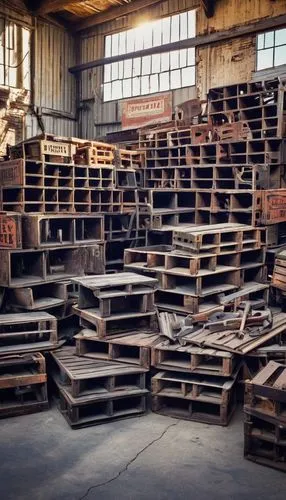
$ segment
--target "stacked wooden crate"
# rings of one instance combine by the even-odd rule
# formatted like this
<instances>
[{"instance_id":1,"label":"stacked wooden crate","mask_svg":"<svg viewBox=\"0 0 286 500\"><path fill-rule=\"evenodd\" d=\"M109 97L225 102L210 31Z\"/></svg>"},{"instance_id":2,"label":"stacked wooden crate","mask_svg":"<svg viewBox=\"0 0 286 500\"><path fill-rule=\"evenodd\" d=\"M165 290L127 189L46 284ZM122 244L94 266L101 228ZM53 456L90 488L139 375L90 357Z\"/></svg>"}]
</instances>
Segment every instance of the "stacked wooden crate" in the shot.
<instances>
[{"instance_id":1,"label":"stacked wooden crate","mask_svg":"<svg viewBox=\"0 0 286 500\"><path fill-rule=\"evenodd\" d=\"M234 224L219 224L211 226L195 226L188 228L178 228L173 233L173 246L154 246L125 250L125 270L131 270L156 276L159 282L155 297L157 307L162 310L195 315L202 313L209 313L218 309L219 303L219 294L233 292L240 289L245 289L245 295L256 286L256 293L265 293L268 287L262 284L264 276L265 252L265 228Z\"/></svg>"},{"instance_id":2,"label":"stacked wooden crate","mask_svg":"<svg viewBox=\"0 0 286 500\"><path fill-rule=\"evenodd\" d=\"M271 360L252 380L246 383L245 401L244 410L245 419L244 428L244 453L246 458L255 462L286 472L286 366Z\"/></svg>"},{"instance_id":3,"label":"stacked wooden crate","mask_svg":"<svg viewBox=\"0 0 286 500\"><path fill-rule=\"evenodd\" d=\"M146 190L141 193L142 200L148 203L152 231L149 236L149 242L156 242L164 236L164 243L170 243L173 227L179 224L199 224L240 223L254 226L266 224L269 244L274 245L279 241L279 232L283 228L277 224L285 222L286 192L285 188L286 142L286 113L285 82L276 78L265 82L249 82L211 89L208 96L208 113L204 118L208 122L192 125L188 128L167 128L143 130L140 135L140 145L146 153L146 159L144 173L144 186Z\"/></svg>"},{"instance_id":4,"label":"stacked wooden crate","mask_svg":"<svg viewBox=\"0 0 286 500\"><path fill-rule=\"evenodd\" d=\"M148 392L146 388L145 374L150 369L150 346L159 339L156 333L156 314L154 306L154 288L157 280L132 273L120 273L112 275L90 276L73 279L79 288L78 305L73 308L79 316L81 325L84 329L76 336L76 351L72 348L64 348L52 354L55 368L52 375L60 393L62 412L72 427L80 427L84 425L94 425L103 421L141 414L146 411L146 399Z\"/></svg>"},{"instance_id":5,"label":"stacked wooden crate","mask_svg":"<svg viewBox=\"0 0 286 500\"><path fill-rule=\"evenodd\" d=\"M1 372L0 386L1 392L1 405L0 412L2 416L21 414L46 408L48 403L47 396L45 360L41 354L59 347L57 319L65 319L73 315L72 306L77 301L77 290L69 278L89 272L104 272L104 243L103 220L100 215L74 214L74 170L73 153L75 149L73 144L57 141L33 139L10 149L12 159L1 163L0 168L1 202L2 208L8 211L0 213L0 277L1 299L0 340ZM11 375L7 381L7 369Z\"/></svg>"}]
</instances>

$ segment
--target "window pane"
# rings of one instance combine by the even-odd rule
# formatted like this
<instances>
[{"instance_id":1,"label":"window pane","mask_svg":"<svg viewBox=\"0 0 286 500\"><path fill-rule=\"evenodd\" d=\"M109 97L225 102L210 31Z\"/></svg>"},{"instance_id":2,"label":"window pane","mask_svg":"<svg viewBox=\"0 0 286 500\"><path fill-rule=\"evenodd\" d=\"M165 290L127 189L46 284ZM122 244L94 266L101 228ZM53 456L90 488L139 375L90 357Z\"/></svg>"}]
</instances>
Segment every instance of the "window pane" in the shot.
<instances>
[{"instance_id":1,"label":"window pane","mask_svg":"<svg viewBox=\"0 0 286 500\"><path fill-rule=\"evenodd\" d=\"M157 46L161 45L162 41L162 24L160 19L158 22L154 23L153 28L153 46Z\"/></svg>"},{"instance_id":2,"label":"window pane","mask_svg":"<svg viewBox=\"0 0 286 500\"><path fill-rule=\"evenodd\" d=\"M112 80L114 80L118 79L118 62L114 63L112 63L111 68Z\"/></svg>"},{"instance_id":3,"label":"window pane","mask_svg":"<svg viewBox=\"0 0 286 500\"><path fill-rule=\"evenodd\" d=\"M170 53L165 53L161 54L161 72L168 71L170 67Z\"/></svg>"},{"instance_id":4,"label":"window pane","mask_svg":"<svg viewBox=\"0 0 286 500\"><path fill-rule=\"evenodd\" d=\"M169 78L169 72L164 72L166 73L160 73L159 77L160 79L160 91L166 91L170 89Z\"/></svg>"},{"instance_id":5,"label":"window pane","mask_svg":"<svg viewBox=\"0 0 286 500\"><path fill-rule=\"evenodd\" d=\"M124 98L131 97L132 93L132 80L130 79L127 79L123 80L123 96Z\"/></svg>"},{"instance_id":6,"label":"window pane","mask_svg":"<svg viewBox=\"0 0 286 500\"><path fill-rule=\"evenodd\" d=\"M183 67L187 66L187 49L181 49L179 52L179 67Z\"/></svg>"},{"instance_id":7,"label":"window pane","mask_svg":"<svg viewBox=\"0 0 286 500\"><path fill-rule=\"evenodd\" d=\"M187 63L189 66L194 65L195 65L195 48L194 47L187 49L188 51L188 59Z\"/></svg>"},{"instance_id":8,"label":"window pane","mask_svg":"<svg viewBox=\"0 0 286 500\"><path fill-rule=\"evenodd\" d=\"M104 66L104 82L109 82L111 79L111 64L108 64Z\"/></svg>"},{"instance_id":9,"label":"window pane","mask_svg":"<svg viewBox=\"0 0 286 500\"><path fill-rule=\"evenodd\" d=\"M111 95L111 83L108 83L104 84L104 101L108 101L111 100L112 96Z\"/></svg>"},{"instance_id":10,"label":"window pane","mask_svg":"<svg viewBox=\"0 0 286 500\"><path fill-rule=\"evenodd\" d=\"M274 32L272 31L273 32L269 32L265 33L265 48L273 47L274 45Z\"/></svg>"},{"instance_id":11,"label":"window pane","mask_svg":"<svg viewBox=\"0 0 286 500\"><path fill-rule=\"evenodd\" d=\"M158 73L160 72L161 62L161 56L160 54L156 55L152 55L151 72L154 73Z\"/></svg>"},{"instance_id":12,"label":"window pane","mask_svg":"<svg viewBox=\"0 0 286 500\"><path fill-rule=\"evenodd\" d=\"M111 37L110 35L105 37L105 57L110 57L111 55Z\"/></svg>"},{"instance_id":13,"label":"window pane","mask_svg":"<svg viewBox=\"0 0 286 500\"><path fill-rule=\"evenodd\" d=\"M179 51L172 51L170 54L170 65L171 69L175 69L179 67Z\"/></svg>"},{"instance_id":14,"label":"window pane","mask_svg":"<svg viewBox=\"0 0 286 500\"><path fill-rule=\"evenodd\" d=\"M258 51L257 54L257 70L261 70L266 68L273 67L273 49L271 48L272 49L267 49Z\"/></svg>"},{"instance_id":15,"label":"window pane","mask_svg":"<svg viewBox=\"0 0 286 500\"><path fill-rule=\"evenodd\" d=\"M158 74L152 74L154 75L150 75L150 93L154 93L159 91L159 85L158 78Z\"/></svg>"},{"instance_id":16,"label":"window pane","mask_svg":"<svg viewBox=\"0 0 286 500\"><path fill-rule=\"evenodd\" d=\"M143 32L143 48L145 49L149 48L153 46L153 36L152 23L147 23L149 24L145 24L142 28Z\"/></svg>"},{"instance_id":17,"label":"window pane","mask_svg":"<svg viewBox=\"0 0 286 500\"><path fill-rule=\"evenodd\" d=\"M173 89L180 88L181 86L181 70L179 69L170 72L170 88Z\"/></svg>"},{"instance_id":18,"label":"window pane","mask_svg":"<svg viewBox=\"0 0 286 500\"><path fill-rule=\"evenodd\" d=\"M187 12L180 14L180 40L183 40L188 38L188 26L187 21L188 23L187 16Z\"/></svg>"},{"instance_id":19,"label":"window pane","mask_svg":"<svg viewBox=\"0 0 286 500\"><path fill-rule=\"evenodd\" d=\"M132 73L132 59L126 59L128 60L124 60L124 78L130 78Z\"/></svg>"},{"instance_id":20,"label":"window pane","mask_svg":"<svg viewBox=\"0 0 286 500\"><path fill-rule=\"evenodd\" d=\"M180 33L180 16L178 15L174 15L171 19L171 42L179 41Z\"/></svg>"},{"instance_id":21,"label":"window pane","mask_svg":"<svg viewBox=\"0 0 286 500\"><path fill-rule=\"evenodd\" d=\"M133 60L133 71L132 76L137 76L141 75L141 58L136 58L134 59Z\"/></svg>"},{"instance_id":22,"label":"window pane","mask_svg":"<svg viewBox=\"0 0 286 500\"><path fill-rule=\"evenodd\" d=\"M140 95L140 78L138 77L136 77L132 79L132 96L135 96Z\"/></svg>"},{"instance_id":23,"label":"window pane","mask_svg":"<svg viewBox=\"0 0 286 500\"><path fill-rule=\"evenodd\" d=\"M118 80L117 80L113 82L112 83L112 100L122 99L122 81Z\"/></svg>"},{"instance_id":24,"label":"window pane","mask_svg":"<svg viewBox=\"0 0 286 500\"><path fill-rule=\"evenodd\" d=\"M257 37L257 49L263 49L264 47L264 34L259 34Z\"/></svg>"},{"instance_id":25,"label":"window pane","mask_svg":"<svg viewBox=\"0 0 286 500\"><path fill-rule=\"evenodd\" d=\"M282 29L280 29L275 31L275 45L279 45L286 44L286 28Z\"/></svg>"},{"instance_id":26,"label":"window pane","mask_svg":"<svg viewBox=\"0 0 286 500\"><path fill-rule=\"evenodd\" d=\"M144 75L150 74L151 72L151 56L146 56L142 58L142 70L141 74Z\"/></svg>"},{"instance_id":27,"label":"window pane","mask_svg":"<svg viewBox=\"0 0 286 500\"><path fill-rule=\"evenodd\" d=\"M141 77L141 94L143 94L145 95L150 93L149 80L149 76L145 76Z\"/></svg>"},{"instance_id":28,"label":"window pane","mask_svg":"<svg viewBox=\"0 0 286 500\"><path fill-rule=\"evenodd\" d=\"M112 35L112 56L118 55L119 45L119 34L116 34Z\"/></svg>"},{"instance_id":29,"label":"window pane","mask_svg":"<svg viewBox=\"0 0 286 500\"><path fill-rule=\"evenodd\" d=\"M132 29L127 31L126 37L127 53L132 52L134 52L135 48L135 38L134 29Z\"/></svg>"},{"instance_id":30,"label":"window pane","mask_svg":"<svg viewBox=\"0 0 286 500\"><path fill-rule=\"evenodd\" d=\"M192 38L196 36L196 11L194 10L192 10L188 12L188 38Z\"/></svg>"},{"instance_id":31,"label":"window pane","mask_svg":"<svg viewBox=\"0 0 286 500\"><path fill-rule=\"evenodd\" d=\"M169 43L170 41L170 36L171 22L170 18L165 18L163 19L162 20L162 24L163 44Z\"/></svg>"},{"instance_id":32,"label":"window pane","mask_svg":"<svg viewBox=\"0 0 286 500\"><path fill-rule=\"evenodd\" d=\"M274 66L278 66L284 64L286 64L286 45L282 46L280 46L275 48Z\"/></svg>"},{"instance_id":33,"label":"window pane","mask_svg":"<svg viewBox=\"0 0 286 500\"><path fill-rule=\"evenodd\" d=\"M135 33L135 51L144 49L143 48L143 31L141 27L134 29Z\"/></svg>"},{"instance_id":34,"label":"window pane","mask_svg":"<svg viewBox=\"0 0 286 500\"><path fill-rule=\"evenodd\" d=\"M188 68L184 68L181 70L182 74L182 87L191 86L195 85L195 67L186 67Z\"/></svg>"},{"instance_id":35,"label":"window pane","mask_svg":"<svg viewBox=\"0 0 286 500\"><path fill-rule=\"evenodd\" d=\"M119 33L119 54L121 55L126 53L126 31Z\"/></svg>"},{"instance_id":36,"label":"window pane","mask_svg":"<svg viewBox=\"0 0 286 500\"><path fill-rule=\"evenodd\" d=\"M124 65L124 61L119 61L118 64L118 79L123 79L123 73Z\"/></svg>"}]
</instances>

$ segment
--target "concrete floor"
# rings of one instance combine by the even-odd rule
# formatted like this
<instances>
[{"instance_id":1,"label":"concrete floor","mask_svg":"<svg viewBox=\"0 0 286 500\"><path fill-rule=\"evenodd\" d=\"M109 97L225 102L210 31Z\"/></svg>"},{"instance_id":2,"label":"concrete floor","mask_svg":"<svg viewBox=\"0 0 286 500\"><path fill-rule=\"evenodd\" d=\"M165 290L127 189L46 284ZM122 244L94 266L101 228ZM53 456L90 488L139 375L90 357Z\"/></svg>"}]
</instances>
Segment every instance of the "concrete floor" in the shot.
<instances>
[{"instance_id":1,"label":"concrete floor","mask_svg":"<svg viewBox=\"0 0 286 500\"><path fill-rule=\"evenodd\" d=\"M266 499L285 500L286 474L243 460L243 428L241 411L237 412L229 427L225 428L178 420L150 413L145 416L73 431L55 407L47 412L2 420L0 426L1 457L0 462L0 500L81 500L86 499L115 500L186 500L235 499L239 500Z\"/></svg>"}]
</instances>

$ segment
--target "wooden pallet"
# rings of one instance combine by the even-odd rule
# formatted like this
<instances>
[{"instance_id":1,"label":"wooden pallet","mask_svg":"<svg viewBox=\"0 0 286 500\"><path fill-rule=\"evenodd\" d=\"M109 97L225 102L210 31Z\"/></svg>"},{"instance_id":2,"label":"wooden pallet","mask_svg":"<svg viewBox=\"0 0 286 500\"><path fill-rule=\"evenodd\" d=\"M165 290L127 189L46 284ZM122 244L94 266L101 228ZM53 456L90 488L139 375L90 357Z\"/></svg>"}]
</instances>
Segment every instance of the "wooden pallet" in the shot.
<instances>
[{"instance_id":1,"label":"wooden pallet","mask_svg":"<svg viewBox=\"0 0 286 500\"><path fill-rule=\"evenodd\" d=\"M47 380L45 362L45 358L39 353L30 354L2 356L0 359L0 418L2 418L32 413L48 409Z\"/></svg>"},{"instance_id":2,"label":"wooden pallet","mask_svg":"<svg viewBox=\"0 0 286 500\"><path fill-rule=\"evenodd\" d=\"M53 282L60 280L65 280L78 275L82 275L86 272L95 274L104 272L105 257L104 254L104 244L96 244L92 245L84 245L80 246L76 245L63 248L59 246L55 248L42 249L10 250L0 250L0 285L7 287L20 288L44 283L48 281Z\"/></svg>"},{"instance_id":3,"label":"wooden pallet","mask_svg":"<svg viewBox=\"0 0 286 500\"><path fill-rule=\"evenodd\" d=\"M152 410L157 413L183 419L205 423L221 425L228 425L236 406L235 385L235 380L231 379L227 380L214 377L204 377L173 372L160 372L152 378Z\"/></svg>"},{"instance_id":4,"label":"wooden pallet","mask_svg":"<svg viewBox=\"0 0 286 500\"><path fill-rule=\"evenodd\" d=\"M138 395L126 395L122 397L116 396L110 399L103 401L79 401L79 398L73 398L62 388L58 385L60 396L60 411L66 419L70 426L74 429L106 423L111 421L118 420L125 418L137 417L146 414L148 390L142 390Z\"/></svg>"},{"instance_id":5,"label":"wooden pallet","mask_svg":"<svg viewBox=\"0 0 286 500\"><path fill-rule=\"evenodd\" d=\"M252 409L259 413L270 415L275 417L286 425L286 366L271 360L251 381L246 381L245 386L245 410Z\"/></svg>"},{"instance_id":6,"label":"wooden pallet","mask_svg":"<svg viewBox=\"0 0 286 500\"><path fill-rule=\"evenodd\" d=\"M183 249L192 254L206 253L217 254L234 251L237 252L248 249L256 249L261 248L265 240L265 228L256 228L240 224L219 224L212 226L199 226L192 228L185 228L174 231L173 236L173 243L176 248Z\"/></svg>"},{"instance_id":7,"label":"wooden pallet","mask_svg":"<svg viewBox=\"0 0 286 500\"><path fill-rule=\"evenodd\" d=\"M244 457L249 460L281 471L286 472L286 426L281 424L278 420L272 419L271 417L253 414L252 410L248 409L243 411L245 416L244 431Z\"/></svg>"},{"instance_id":8,"label":"wooden pallet","mask_svg":"<svg viewBox=\"0 0 286 500\"><path fill-rule=\"evenodd\" d=\"M93 360L77 356L74 347L64 347L50 354L54 362L54 367L53 376L59 379L61 385L68 391L72 398L86 397L92 399L103 400L117 395L136 394L145 388L145 377L146 369L103 360Z\"/></svg>"},{"instance_id":9,"label":"wooden pallet","mask_svg":"<svg viewBox=\"0 0 286 500\"><path fill-rule=\"evenodd\" d=\"M223 377L232 377L236 374L240 363L238 358L231 353L214 349L202 348L191 346L182 346L178 344L169 344L165 341L161 341L152 347L152 357L151 362L152 366L158 369L169 370L174 370L177 372L182 372L206 375L213 375Z\"/></svg>"},{"instance_id":10,"label":"wooden pallet","mask_svg":"<svg viewBox=\"0 0 286 500\"><path fill-rule=\"evenodd\" d=\"M18 354L30 352L47 351L58 347L57 328L57 321L55 317L45 312L31 312L33 313L7 314L0 316L0 355L6 355L16 353Z\"/></svg>"},{"instance_id":11,"label":"wooden pallet","mask_svg":"<svg viewBox=\"0 0 286 500\"><path fill-rule=\"evenodd\" d=\"M141 366L147 369L150 369L151 361L151 348L159 342L160 342L160 337L158 334L151 331L142 331L128 335L119 335L107 340L95 337L93 330L84 329L74 337L76 340L76 352L78 355L93 359L116 361L133 365Z\"/></svg>"},{"instance_id":12,"label":"wooden pallet","mask_svg":"<svg viewBox=\"0 0 286 500\"><path fill-rule=\"evenodd\" d=\"M213 271L234 270L238 268L249 268L256 265L265 263L265 248L260 246L254 239L255 243L249 243L249 248L247 245L238 249L236 244L227 246L221 245L197 254L186 249L182 250L178 250L166 246L167 251L159 250L154 246L125 250L125 268L132 270L140 270L149 269L153 271L160 272L164 271L171 274L186 276L194 276L198 275L202 276L212 274ZM162 244L161 248L165 248Z\"/></svg>"},{"instance_id":13,"label":"wooden pallet","mask_svg":"<svg viewBox=\"0 0 286 500\"><path fill-rule=\"evenodd\" d=\"M93 325L93 329L95 326L96 335L100 338L104 338L121 333L134 332L134 323L139 330L143 320L144 327L152 328L156 331L155 327L157 319L155 310L144 312L125 312L117 313L107 317L102 317L98 314L98 310L90 309L81 309L76 306L73 306L73 310L76 315L80 317L80 322L81 326L89 328L89 325Z\"/></svg>"}]
</instances>

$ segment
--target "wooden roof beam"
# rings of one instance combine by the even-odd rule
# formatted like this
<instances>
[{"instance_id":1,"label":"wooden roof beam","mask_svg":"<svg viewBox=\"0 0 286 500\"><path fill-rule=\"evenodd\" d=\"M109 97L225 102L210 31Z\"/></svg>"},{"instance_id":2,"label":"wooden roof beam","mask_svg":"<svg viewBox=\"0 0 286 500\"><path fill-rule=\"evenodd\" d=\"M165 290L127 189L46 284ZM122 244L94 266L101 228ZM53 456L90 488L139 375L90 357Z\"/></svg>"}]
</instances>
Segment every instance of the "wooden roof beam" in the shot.
<instances>
[{"instance_id":1,"label":"wooden roof beam","mask_svg":"<svg viewBox=\"0 0 286 500\"><path fill-rule=\"evenodd\" d=\"M133 12L149 7L156 4L160 3L161 0L134 0L129 3L121 5L121 6L110 8L100 13L90 16L75 24L73 29L76 31L80 31L91 28L100 24L111 21L118 18L125 16Z\"/></svg>"},{"instance_id":2,"label":"wooden roof beam","mask_svg":"<svg viewBox=\"0 0 286 500\"><path fill-rule=\"evenodd\" d=\"M79 4L83 1L81 0L43 0L40 2L33 2L37 4L37 5L38 6L31 10L33 10L34 14L38 15L42 15L51 13L63 10L73 4Z\"/></svg>"}]
</instances>

